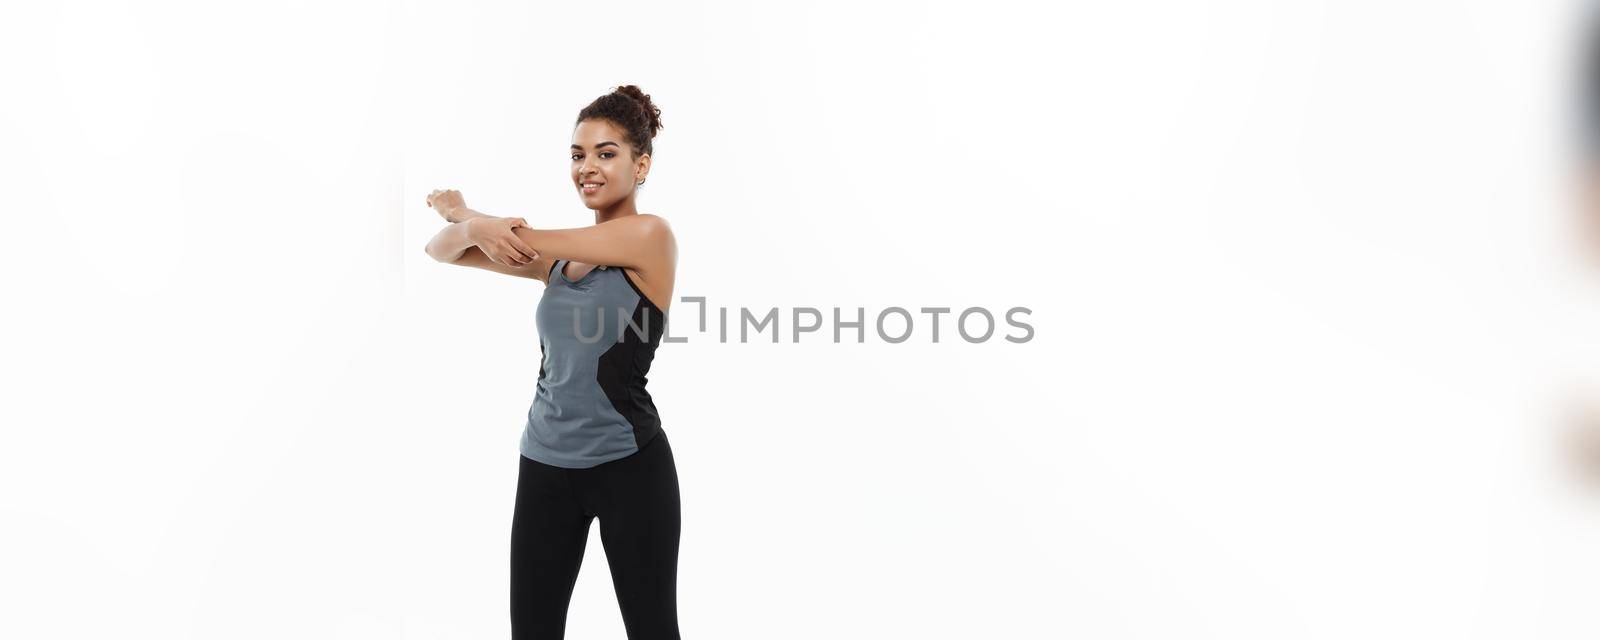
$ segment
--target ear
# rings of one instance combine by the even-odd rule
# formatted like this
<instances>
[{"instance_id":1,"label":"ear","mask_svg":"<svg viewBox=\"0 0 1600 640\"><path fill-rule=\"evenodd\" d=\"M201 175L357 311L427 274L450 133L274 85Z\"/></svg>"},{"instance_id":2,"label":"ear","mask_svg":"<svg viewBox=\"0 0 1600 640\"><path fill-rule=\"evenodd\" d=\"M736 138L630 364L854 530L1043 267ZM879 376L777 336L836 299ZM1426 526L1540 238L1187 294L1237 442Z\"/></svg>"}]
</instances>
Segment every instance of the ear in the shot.
<instances>
[{"instance_id":1,"label":"ear","mask_svg":"<svg viewBox=\"0 0 1600 640\"><path fill-rule=\"evenodd\" d=\"M651 159L649 154L644 154L637 160L636 174L634 179L636 183L646 178L650 169Z\"/></svg>"}]
</instances>

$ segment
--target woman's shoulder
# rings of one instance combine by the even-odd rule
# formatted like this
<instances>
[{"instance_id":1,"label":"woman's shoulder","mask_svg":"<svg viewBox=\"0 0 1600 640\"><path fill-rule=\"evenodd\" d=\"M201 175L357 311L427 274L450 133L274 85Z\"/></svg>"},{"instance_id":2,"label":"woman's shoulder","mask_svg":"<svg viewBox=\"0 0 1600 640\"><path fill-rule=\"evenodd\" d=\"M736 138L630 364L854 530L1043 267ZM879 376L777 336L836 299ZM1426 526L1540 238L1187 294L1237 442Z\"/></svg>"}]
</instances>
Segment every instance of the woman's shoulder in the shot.
<instances>
[{"instance_id":1,"label":"woman's shoulder","mask_svg":"<svg viewBox=\"0 0 1600 640\"><path fill-rule=\"evenodd\" d=\"M641 224L645 224L654 229L657 229L669 233L671 231L670 226L666 218L657 214L640 212L636 216L641 220Z\"/></svg>"},{"instance_id":2,"label":"woman's shoulder","mask_svg":"<svg viewBox=\"0 0 1600 640\"><path fill-rule=\"evenodd\" d=\"M675 235L670 225L665 218L657 214L645 213L639 213L630 217L637 218L635 223L645 236L656 246L668 250L674 248L676 243Z\"/></svg>"}]
</instances>

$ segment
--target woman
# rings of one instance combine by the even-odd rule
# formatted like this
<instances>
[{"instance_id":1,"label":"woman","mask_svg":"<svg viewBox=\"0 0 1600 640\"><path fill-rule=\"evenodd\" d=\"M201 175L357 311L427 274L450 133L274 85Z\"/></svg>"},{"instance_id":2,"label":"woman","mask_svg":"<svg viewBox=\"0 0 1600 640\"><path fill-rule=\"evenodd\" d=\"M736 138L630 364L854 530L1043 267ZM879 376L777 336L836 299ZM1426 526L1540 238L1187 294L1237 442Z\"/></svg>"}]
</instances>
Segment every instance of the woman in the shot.
<instances>
[{"instance_id":1,"label":"woman","mask_svg":"<svg viewBox=\"0 0 1600 640\"><path fill-rule=\"evenodd\" d=\"M636 211L637 188L644 184L651 165L652 139L661 127L660 112L639 88L628 84L596 100L578 114L571 145L571 178L583 204L594 211L594 226L552 230L530 228L521 218L497 218L469 210L456 190L433 191L427 202L452 223L429 242L426 252L437 260L546 282L536 314L541 360L535 396L522 434L511 552L511 619L513 638L560 638L593 518L600 519L601 535L628 638L678 638L675 589L680 527L680 501L674 457L645 384L652 357L662 337L675 274L677 244L664 219Z\"/></svg>"}]
</instances>

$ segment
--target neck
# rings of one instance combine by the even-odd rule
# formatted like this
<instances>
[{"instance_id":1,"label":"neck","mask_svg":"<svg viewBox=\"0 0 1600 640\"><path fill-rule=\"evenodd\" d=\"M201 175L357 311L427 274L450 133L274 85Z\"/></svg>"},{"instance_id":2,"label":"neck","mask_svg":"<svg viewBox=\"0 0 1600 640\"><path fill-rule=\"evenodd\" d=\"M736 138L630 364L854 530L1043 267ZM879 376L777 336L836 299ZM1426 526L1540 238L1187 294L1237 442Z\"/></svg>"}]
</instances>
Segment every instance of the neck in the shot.
<instances>
[{"instance_id":1,"label":"neck","mask_svg":"<svg viewBox=\"0 0 1600 640\"><path fill-rule=\"evenodd\" d=\"M634 195L630 196L610 207L602 209L595 209L595 224L599 224L622 217L632 215L637 215Z\"/></svg>"}]
</instances>

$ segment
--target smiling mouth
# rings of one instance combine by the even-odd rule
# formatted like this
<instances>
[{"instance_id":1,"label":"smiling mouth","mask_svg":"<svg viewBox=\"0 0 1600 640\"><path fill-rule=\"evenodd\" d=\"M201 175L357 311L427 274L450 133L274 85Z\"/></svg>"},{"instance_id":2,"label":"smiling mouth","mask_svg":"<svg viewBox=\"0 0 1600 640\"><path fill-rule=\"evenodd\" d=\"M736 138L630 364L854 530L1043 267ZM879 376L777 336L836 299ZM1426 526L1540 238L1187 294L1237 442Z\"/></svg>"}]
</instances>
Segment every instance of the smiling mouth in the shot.
<instances>
[{"instance_id":1,"label":"smiling mouth","mask_svg":"<svg viewBox=\"0 0 1600 640\"><path fill-rule=\"evenodd\" d=\"M586 194L591 194L597 192L604 183L580 183L580 190Z\"/></svg>"}]
</instances>

